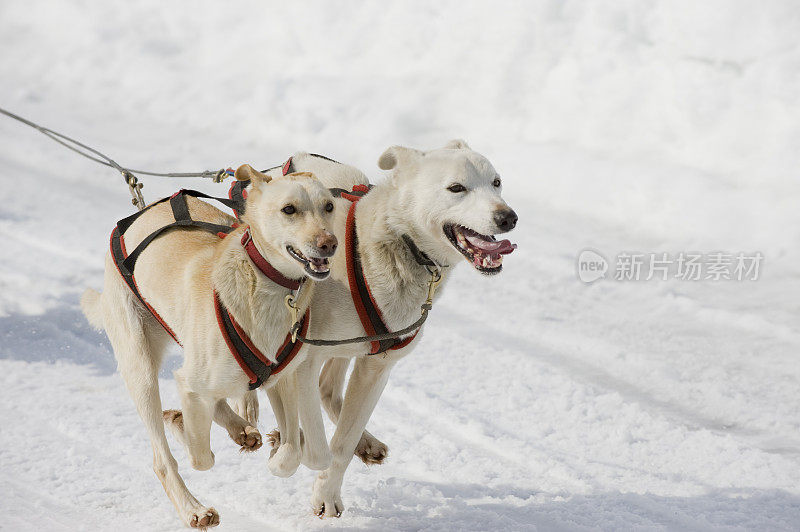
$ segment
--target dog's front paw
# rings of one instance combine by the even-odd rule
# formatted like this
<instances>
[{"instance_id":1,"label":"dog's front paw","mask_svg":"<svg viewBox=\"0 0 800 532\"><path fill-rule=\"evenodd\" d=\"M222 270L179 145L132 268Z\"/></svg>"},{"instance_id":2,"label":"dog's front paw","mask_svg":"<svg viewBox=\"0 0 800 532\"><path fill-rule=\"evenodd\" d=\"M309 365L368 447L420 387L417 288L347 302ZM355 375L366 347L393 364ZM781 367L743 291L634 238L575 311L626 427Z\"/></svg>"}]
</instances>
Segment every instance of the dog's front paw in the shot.
<instances>
[{"instance_id":1,"label":"dog's front paw","mask_svg":"<svg viewBox=\"0 0 800 532\"><path fill-rule=\"evenodd\" d=\"M284 478L293 475L299 467L301 460L301 455L300 451L290 444L282 444L276 450L274 447L268 462L268 466L273 475Z\"/></svg>"},{"instance_id":2,"label":"dog's front paw","mask_svg":"<svg viewBox=\"0 0 800 532\"><path fill-rule=\"evenodd\" d=\"M326 477L326 473L322 473L315 480L312 492L312 512L321 519L328 517L340 517L344 510L344 506L340 494L340 485L336 486Z\"/></svg>"},{"instance_id":3,"label":"dog's front paw","mask_svg":"<svg viewBox=\"0 0 800 532\"><path fill-rule=\"evenodd\" d=\"M219 525L220 521L217 511L213 508L200 507L191 511L187 517L186 522L189 527L202 530Z\"/></svg>"},{"instance_id":4,"label":"dog's front paw","mask_svg":"<svg viewBox=\"0 0 800 532\"><path fill-rule=\"evenodd\" d=\"M241 446L240 452L252 452L258 450L262 445L262 438L260 432L255 428L251 426L247 426L233 438L236 443Z\"/></svg>"},{"instance_id":5,"label":"dog's front paw","mask_svg":"<svg viewBox=\"0 0 800 532\"><path fill-rule=\"evenodd\" d=\"M388 456L388 446L370 434L369 432L365 431L362 436L355 450L354 454L366 464L369 465L382 464Z\"/></svg>"}]
</instances>

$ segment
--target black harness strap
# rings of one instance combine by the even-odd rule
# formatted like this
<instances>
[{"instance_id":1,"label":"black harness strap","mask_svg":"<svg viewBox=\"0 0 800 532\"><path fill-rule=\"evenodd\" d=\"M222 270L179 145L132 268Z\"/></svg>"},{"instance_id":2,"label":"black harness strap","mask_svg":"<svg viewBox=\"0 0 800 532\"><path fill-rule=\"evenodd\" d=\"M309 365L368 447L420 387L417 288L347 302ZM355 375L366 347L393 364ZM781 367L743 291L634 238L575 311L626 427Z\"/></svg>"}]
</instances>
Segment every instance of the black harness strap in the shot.
<instances>
[{"instance_id":1,"label":"black harness strap","mask_svg":"<svg viewBox=\"0 0 800 532\"><path fill-rule=\"evenodd\" d=\"M403 234L401 237L418 264L431 267L438 268L438 265L430 259L428 255L419 249L419 248L413 240L408 234Z\"/></svg>"},{"instance_id":2,"label":"black harness strap","mask_svg":"<svg viewBox=\"0 0 800 532\"><path fill-rule=\"evenodd\" d=\"M240 220L245 211L246 200L247 194L246 189L250 184L250 180L242 181L236 179L231 186L228 195L231 201L235 202L236 206L232 208L236 218Z\"/></svg>"},{"instance_id":3,"label":"black harness strap","mask_svg":"<svg viewBox=\"0 0 800 532\"><path fill-rule=\"evenodd\" d=\"M312 153L307 154L312 157L323 159L327 161L332 162L338 164L343 164L330 158L319 154L313 153Z\"/></svg>"},{"instance_id":4,"label":"black harness strap","mask_svg":"<svg viewBox=\"0 0 800 532\"><path fill-rule=\"evenodd\" d=\"M220 200L195 191L184 191L182 190L169 198L170 205L172 209L175 221L158 229L149 235L143 240L139 244L123 261L120 268L132 273L136 262L138 258L145 248L157 238L163 234L176 228L196 228L216 234L221 233L227 234L234 229L232 226L216 224L195 220L191 218L186 201L185 196L204 197Z\"/></svg>"}]
</instances>

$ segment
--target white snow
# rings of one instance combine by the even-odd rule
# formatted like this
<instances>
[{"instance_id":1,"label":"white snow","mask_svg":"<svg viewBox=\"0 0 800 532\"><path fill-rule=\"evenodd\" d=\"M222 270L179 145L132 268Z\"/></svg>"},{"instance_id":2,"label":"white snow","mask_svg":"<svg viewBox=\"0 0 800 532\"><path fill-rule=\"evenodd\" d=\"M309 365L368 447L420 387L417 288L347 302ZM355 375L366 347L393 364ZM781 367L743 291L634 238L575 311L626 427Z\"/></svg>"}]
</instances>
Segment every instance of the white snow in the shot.
<instances>
[{"instance_id":1,"label":"white snow","mask_svg":"<svg viewBox=\"0 0 800 532\"><path fill-rule=\"evenodd\" d=\"M6 0L0 6L0 105L99 148L128 166L171 171L215 169L247 162L268 168L301 148L357 165L378 182L377 156L392 143L430 149L458 136L489 157L504 178L505 194L522 220L511 238L519 244L500 277L484 278L462 265L434 311L418 351L398 365L368 427L391 447L385 466L351 465L342 491L347 510L339 520L317 521L309 511L312 472L302 469L291 479L273 478L266 468L267 451L242 456L221 429L211 435L217 462L210 472L193 472L177 443L173 448L188 486L202 501L219 509L223 530L367 529L372 530L796 530L800 525L800 303L800 179L800 5L790 1L455 2L236 2L55 2ZM121 177L0 116L0 528L10 530L179 530L180 523L151 468L150 445L122 383L106 338L89 327L77 306L84 287L100 287L107 237L115 221L133 211ZM619 252L763 252L761 278L754 282L578 282L574 258L587 246L612 257ZM153 200L184 186L224 194L227 185L144 177L146 198ZM181 362L177 351L162 374L164 407L178 406L171 373ZM262 396L262 432L275 424Z\"/></svg>"}]
</instances>

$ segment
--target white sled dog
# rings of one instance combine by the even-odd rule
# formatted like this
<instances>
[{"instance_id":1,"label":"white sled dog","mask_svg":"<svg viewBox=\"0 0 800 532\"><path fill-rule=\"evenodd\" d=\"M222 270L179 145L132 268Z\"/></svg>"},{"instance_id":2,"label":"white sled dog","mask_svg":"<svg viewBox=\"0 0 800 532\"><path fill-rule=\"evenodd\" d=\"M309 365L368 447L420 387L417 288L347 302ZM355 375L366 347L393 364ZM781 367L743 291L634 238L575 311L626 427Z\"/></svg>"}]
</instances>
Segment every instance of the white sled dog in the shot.
<instances>
[{"instance_id":1,"label":"white sled dog","mask_svg":"<svg viewBox=\"0 0 800 532\"><path fill-rule=\"evenodd\" d=\"M262 445L253 410L247 413L247 420L231 412L225 398L242 398L253 381L234 357L221 328L220 308L227 308L227 312L256 349L272 362L286 337L290 321L283 300L291 290L275 280L322 279L329 274L329 260L338 245L333 233L334 207L332 194L310 173L293 173L273 180L245 164L236 171L236 178L253 182L247 198L245 223L224 237L207 231L178 229L163 233L149 244L136 262L135 284L145 302L135 296L118 269L111 252L106 257L103 294L88 289L80 302L89 322L108 333L121 374L149 433L154 453L154 470L185 524L202 529L219 524L219 513L197 501L183 482L165 436L165 422L185 446L194 469L207 470L215 463L210 446L211 419L226 427L231 437L245 450L254 450ZM278 368L263 384L280 392L282 412L277 413L280 428L289 432L280 451L269 459L270 470L282 476L292 474L300 462L300 447L297 396L294 372L303 354L298 352L278 374ZM183 411L162 411L157 374L171 338L167 326L184 347L184 365L174 373ZM133 250L146 236L178 219L171 201L157 204L138 217L124 234L126 250ZM190 218L231 227L237 220L195 197L185 197ZM319 412L317 385L311 377L316 402L311 406ZM303 291L312 296L313 283ZM302 313L309 300L299 303Z\"/></svg>"},{"instance_id":2,"label":"white sled dog","mask_svg":"<svg viewBox=\"0 0 800 532\"><path fill-rule=\"evenodd\" d=\"M501 197L501 178L487 159L469 148L463 140L453 140L443 148L425 152L400 146L389 147L379 158L379 168L393 171L386 182L374 186L355 206L356 247L370 295L389 331L400 330L419 319L421 303L426 299L430 272L419 260L420 253L443 267L443 283L453 267L464 260L483 274L497 274L502 270L502 258L516 247L507 240L496 240L494 235L514 229L518 217ZM331 466L319 474L313 486L312 504L317 515L338 517L344 509L340 494L344 473L354 453L367 463L381 463L387 455L387 447L367 432L365 426L384 388L393 365L413 350L419 340L419 334L409 342L375 356L365 354L377 350L371 342L334 347L318 347L304 344L303 351L307 351L297 375L316 376L325 363L319 382L322 402L329 416L338 425L330 442ZM349 285L348 249L340 251L331 263L332 279L317 286L311 305L314 316L307 335L311 338L336 339L363 336L365 329ZM365 175L354 168L306 153L299 153L290 160L296 170L316 172L327 187L349 190L354 186L368 184ZM334 232L341 237L346 234L348 213L352 203L347 199L337 199ZM304 445L321 440L318 431L324 431L321 417L311 422L303 419ZM239 412L258 410L257 398L251 392L235 406ZM343 399L342 394L347 369L351 358L357 359Z\"/></svg>"}]
</instances>

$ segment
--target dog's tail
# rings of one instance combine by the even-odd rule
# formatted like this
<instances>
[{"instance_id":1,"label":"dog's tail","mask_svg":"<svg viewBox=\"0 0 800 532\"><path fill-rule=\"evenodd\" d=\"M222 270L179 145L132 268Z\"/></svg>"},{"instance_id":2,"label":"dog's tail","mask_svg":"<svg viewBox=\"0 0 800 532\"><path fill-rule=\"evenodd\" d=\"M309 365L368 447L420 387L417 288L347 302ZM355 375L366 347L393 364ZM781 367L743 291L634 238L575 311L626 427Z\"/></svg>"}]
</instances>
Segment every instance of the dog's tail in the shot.
<instances>
[{"instance_id":1,"label":"dog's tail","mask_svg":"<svg viewBox=\"0 0 800 532\"><path fill-rule=\"evenodd\" d=\"M80 301L80 305L84 314L91 325L100 330L104 329L103 315L102 294L91 288L87 288L83 294Z\"/></svg>"}]
</instances>

